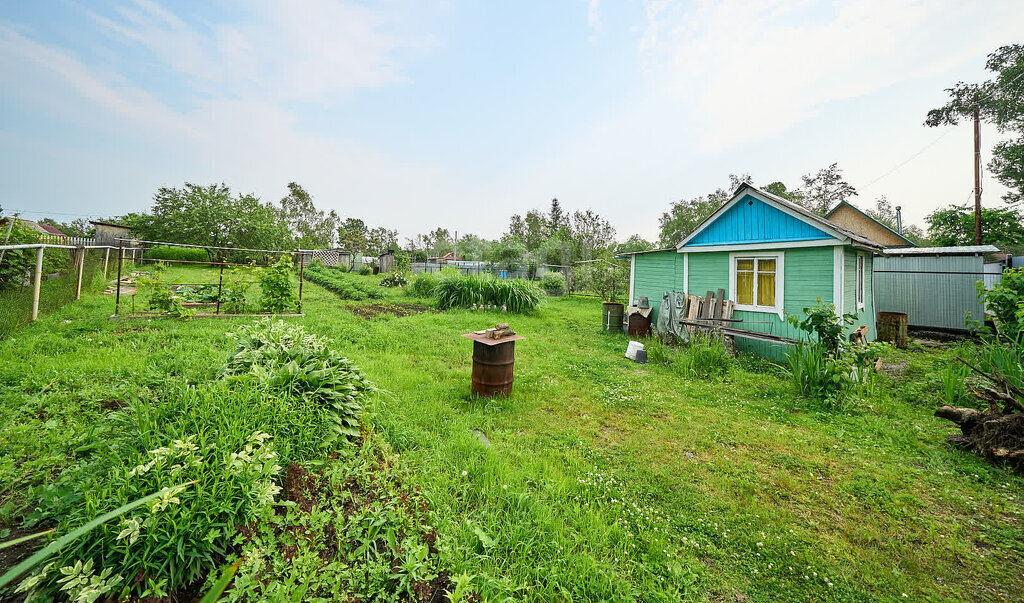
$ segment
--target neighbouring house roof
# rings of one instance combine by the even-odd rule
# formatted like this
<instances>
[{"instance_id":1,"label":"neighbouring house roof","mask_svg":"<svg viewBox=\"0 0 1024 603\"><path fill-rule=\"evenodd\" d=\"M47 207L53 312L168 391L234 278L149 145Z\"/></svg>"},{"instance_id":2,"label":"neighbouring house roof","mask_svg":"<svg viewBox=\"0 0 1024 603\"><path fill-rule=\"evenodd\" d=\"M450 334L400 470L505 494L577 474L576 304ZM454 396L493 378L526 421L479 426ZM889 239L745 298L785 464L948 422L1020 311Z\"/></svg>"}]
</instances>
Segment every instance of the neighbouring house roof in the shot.
<instances>
[{"instance_id":1,"label":"neighbouring house roof","mask_svg":"<svg viewBox=\"0 0 1024 603\"><path fill-rule=\"evenodd\" d=\"M824 218L828 219L839 210L845 207L851 209L862 216L910 246L916 246L913 242L908 239L866 213L847 201L843 200L825 215Z\"/></svg>"},{"instance_id":2,"label":"neighbouring house roof","mask_svg":"<svg viewBox=\"0 0 1024 603\"><path fill-rule=\"evenodd\" d=\"M641 251L627 252L623 252L615 254L614 258L622 258L624 259L629 256L644 254L654 253L668 251L676 251L676 248L659 248L661 249L656 249Z\"/></svg>"},{"instance_id":3,"label":"neighbouring house roof","mask_svg":"<svg viewBox=\"0 0 1024 603\"><path fill-rule=\"evenodd\" d=\"M428 261L444 260L457 261L462 261L463 258L456 256L452 251L441 256L437 257L432 257L428 258Z\"/></svg>"},{"instance_id":4,"label":"neighbouring house roof","mask_svg":"<svg viewBox=\"0 0 1024 603\"><path fill-rule=\"evenodd\" d=\"M918 255L972 255L998 253L999 249L992 245L974 245L972 246L923 247L903 248L886 248L881 252L887 256Z\"/></svg>"},{"instance_id":5,"label":"neighbouring house roof","mask_svg":"<svg viewBox=\"0 0 1024 603\"><path fill-rule=\"evenodd\" d=\"M130 227L126 225L109 222L101 221L90 221L90 224L104 226L115 227L130 230Z\"/></svg>"},{"instance_id":6,"label":"neighbouring house roof","mask_svg":"<svg viewBox=\"0 0 1024 603\"><path fill-rule=\"evenodd\" d=\"M60 236L67 236L67 235L55 227L30 220L21 218L16 218L23 226L41 234L48 234ZM0 225L7 225L9 218L0 218Z\"/></svg>"},{"instance_id":7,"label":"neighbouring house roof","mask_svg":"<svg viewBox=\"0 0 1024 603\"><path fill-rule=\"evenodd\" d=\"M810 230L799 233L792 238L776 239L780 242L792 242L797 243L803 240L825 240L833 238L849 242L857 246L874 250L880 250L881 246L864 236L833 223L792 202L757 188L747 183L743 183L736 190L731 198L703 221L675 247L679 252L742 200L748 195L806 225ZM707 248L723 245L715 243L698 245ZM776 242L770 237L766 237L764 243Z\"/></svg>"}]
</instances>

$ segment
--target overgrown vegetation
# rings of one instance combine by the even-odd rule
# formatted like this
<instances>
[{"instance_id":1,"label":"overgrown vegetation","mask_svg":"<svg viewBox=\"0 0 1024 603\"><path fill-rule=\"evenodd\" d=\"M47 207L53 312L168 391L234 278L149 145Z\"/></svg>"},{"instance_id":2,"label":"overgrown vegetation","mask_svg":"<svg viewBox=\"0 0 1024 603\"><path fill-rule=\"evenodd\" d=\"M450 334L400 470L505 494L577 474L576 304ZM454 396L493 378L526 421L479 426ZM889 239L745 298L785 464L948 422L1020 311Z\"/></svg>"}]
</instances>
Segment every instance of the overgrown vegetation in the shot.
<instances>
[{"instance_id":1,"label":"overgrown vegetation","mask_svg":"<svg viewBox=\"0 0 1024 603\"><path fill-rule=\"evenodd\" d=\"M186 247L167 245L155 245L145 251L144 258L151 260L168 260L194 262L200 263L210 261L210 257L204 249L191 247Z\"/></svg>"},{"instance_id":2,"label":"overgrown vegetation","mask_svg":"<svg viewBox=\"0 0 1024 603\"><path fill-rule=\"evenodd\" d=\"M305 317L284 319L319 337L331 337L327 347L352 360L386 393L366 399L363 436L350 445L325 443L331 423L323 407L260 387L254 374L218 379L220 363L238 344L228 336L249 320L187 321L108 320L110 297L93 294L0 342L0 539L57 525L58 515L26 525L35 508L70 509L82 501L64 483L111 445L126 446L148 464L151 451L196 431L202 417L234 425L224 431L242 438L263 430L277 455L274 505L238 530L202 580L171 594L181 600L206 591L228 565L243 559L224 597L242 600L446 600L527 600L676 601L680 600L851 601L920 599L1013 600L1024 587L1021 552L1024 478L941 441L949 425L931 416L941 387L940 369L953 361L955 350L918 346L889 352L874 393L840 412L821 410L796 393L788 375L763 370L760 359L740 357L722 378L684 380L672 365L635 364L622 357L627 336L599 332L600 309L593 299L551 298L549 311L516 315L513 327L527 338L517 344L515 384L511 398L478 402L467 397L471 347L456 334L482 328L480 313L458 310L365 320L342 305L335 294L308 283L304 295ZM149 443L116 436L126 416L145 411L154 420ZM216 270L198 267L186 282L215 281ZM205 490L201 511L212 514L221 498ZM403 300L406 292L382 288L370 277L361 279L386 295ZM202 431L218 445L221 422ZM170 549L158 549L142 561L148 564Z\"/></svg>"},{"instance_id":3,"label":"overgrown vegetation","mask_svg":"<svg viewBox=\"0 0 1024 603\"><path fill-rule=\"evenodd\" d=\"M732 358L719 337L712 334L695 333L686 345L674 346L664 343L656 337L648 338L644 344L649 363L671 366L680 377L686 379L719 379L726 376L732 364Z\"/></svg>"},{"instance_id":4,"label":"overgrown vegetation","mask_svg":"<svg viewBox=\"0 0 1024 603\"><path fill-rule=\"evenodd\" d=\"M262 289L261 303L263 311L278 314L293 311L298 301L297 296L297 286L294 282L295 272L291 258L287 255L282 255L275 263L263 269L259 273L258 279Z\"/></svg>"},{"instance_id":5,"label":"overgrown vegetation","mask_svg":"<svg viewBox=\"0 0 1024 603\"><path fill-rule=\"evenodd\" d=\"M870 391L874 382L873 364L889 347L880 341L853 347L845 336L845 326L853 324L855 316L850 314L838 316L832 303L824 303L819 300L812 308L805 308L803 317L787 315L788 322L803 332L804 336L786 352L786 356L793 383L801 395L824 402L828 405L838 407L845 403L845 397L853 387L859 387L866 392Z\"/></svg>"},{"instance_id":6,"label":"overgrown vegetation","mask_svg":"<svg viewBox=\"0 0 1024 603\"><path fill-rule=\"evenodd\" d=\"M411 285L407 290L408 294L418 297L433 297L440 278L439 276L433 273L424 272L413 276L411 280Z\"/></svg>"},{"instance_id":7,"label":"overgrown vegetation","mask_svg":"<svg viewBox=\"0 0 1024 603\"><path fill-rule=\"evenodd\" d=\"M566 280L563 274L549 271L545 273L540 282L540 286L549 296L560 296L566 294Z\"/></svg>"},{"instance_id":8,"label":"overgrown vegetation","mask_svg":"<svg viewBox=\"0 0 1024 603\"><path fill-rule=\"evenodd\" d=\"M408 277L405 273L396 271L388 274L383 277L380 282L380 285L386 287L402 287L408 285L409 281Z\"/></svg>"},{"instance_id":9,"label":"overgrown vegetation","mask_svg":"<svg viewBox=\"0 0 1024 603\"><path fill-rule=\"evenodd\" d=\"M306 279L316 283L333 292L340 298L351 300L377 299L383 297L380 288L369 283L363 279L332 267L327 267L317 261L306 267L304 275Z\"/></svg>"},{"instance_id":10,"label":"overgrown vegetation","mask_svg":"<svg viewBox=\"0 0 1024 603\"><path fill-rule=\"evenodd\" d=\"M508 312L517 313L532 311L540 305L542 298L542 291L535 283L521 279L500 279L490 274L476 275L467 275L443 274L433 291L437 301L438 308L443 310L484 305L506 308Z\"/></svg>"}]
</instances>

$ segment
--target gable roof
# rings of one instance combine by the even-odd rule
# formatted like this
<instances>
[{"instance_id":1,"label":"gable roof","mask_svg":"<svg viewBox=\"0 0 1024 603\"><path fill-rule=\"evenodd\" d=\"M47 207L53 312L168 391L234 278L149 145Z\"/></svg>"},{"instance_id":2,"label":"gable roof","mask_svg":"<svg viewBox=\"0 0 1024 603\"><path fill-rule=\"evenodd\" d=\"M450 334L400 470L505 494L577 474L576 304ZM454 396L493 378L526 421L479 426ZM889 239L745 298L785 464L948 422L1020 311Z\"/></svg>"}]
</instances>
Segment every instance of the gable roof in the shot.
<instances>
[{"instance_id":1,"label":"gable roof","mask_svg":"<svg viewBox=\"0 0 1024 603\"><path fill-rule=\"evenodd\" d=\"M742 183L736 190L731 198L703 221L675 247L680 251L703 231L738 203L744 196L748 195L838 240L874 250L881 249L880 245L861 235L831 222L806 209L787 200L757 188L748 183Z\"/></svg>"},{"instance_id":2,"label":"gable roof","mask_svg":"<svg viewBox=\"0 0 1024 603\"><path fill-rule=\"evenodd\" d=\"M916 246L916 244L906 238L871 216L847 201L843 200L832 209L824 216L826 220L842 207L847 207L853 210L859 214L865 217L894 236L905 242L907 245Z\"/></svg>"}]
</instances>

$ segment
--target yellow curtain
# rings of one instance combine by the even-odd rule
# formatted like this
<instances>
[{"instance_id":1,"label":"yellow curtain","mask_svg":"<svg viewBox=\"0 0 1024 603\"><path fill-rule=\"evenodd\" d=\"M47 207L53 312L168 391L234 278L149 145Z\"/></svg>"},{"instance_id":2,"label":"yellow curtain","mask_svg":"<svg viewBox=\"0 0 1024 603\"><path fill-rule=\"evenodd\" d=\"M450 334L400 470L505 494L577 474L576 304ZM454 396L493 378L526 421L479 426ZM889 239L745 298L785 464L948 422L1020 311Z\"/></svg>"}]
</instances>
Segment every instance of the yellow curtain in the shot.
<instances>
[{"instance_id":1,"label":"yellow curtain","mask_svg":"<svg viewBox=\"0 0 1024 603\"><path fill-rule=\"evenodd\" d=\"M757 282L758 298L757 305L764 306L775 306L775 286L776 282L775 263L775 259L763 259L758 261Z\"/></svg>"},{"instance_id":2,"label":"yellow curtain","mask_svg":"<svg viewBox=\"0 0 1024 603\"><path fill-rule=\"evenodd\" d=\"M737 303L745 305L752 305L754 297L753 293L754 277L754 259L742 259L736 261L737 273L736 279L737 295Z\"/></svg>"}]
</instances>

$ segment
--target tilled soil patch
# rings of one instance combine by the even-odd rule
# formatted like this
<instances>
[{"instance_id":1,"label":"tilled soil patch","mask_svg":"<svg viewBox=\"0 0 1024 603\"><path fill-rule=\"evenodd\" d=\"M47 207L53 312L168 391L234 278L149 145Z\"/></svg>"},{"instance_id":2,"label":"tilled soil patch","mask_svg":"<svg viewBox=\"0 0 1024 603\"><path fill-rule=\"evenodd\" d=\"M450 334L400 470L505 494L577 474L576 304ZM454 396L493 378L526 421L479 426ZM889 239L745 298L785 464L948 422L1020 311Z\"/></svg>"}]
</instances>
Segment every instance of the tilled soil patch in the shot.
<instances>
[{"instance_id":1,"label":"tilled soil patch","mask_svg":"<svg viewBox=\"0 0 1024 603\"><path fill-rule=\"evenodd\" d=\"M367 320L370 320L381 315L392 315L398 317L409 316L431 311L430 307L422 304L408 303L372 303L368 304L351 304L346 307L355 314Z\"/></svg>"}]
</instances>

